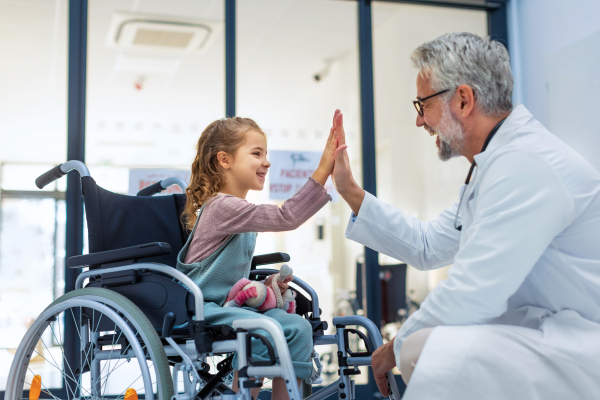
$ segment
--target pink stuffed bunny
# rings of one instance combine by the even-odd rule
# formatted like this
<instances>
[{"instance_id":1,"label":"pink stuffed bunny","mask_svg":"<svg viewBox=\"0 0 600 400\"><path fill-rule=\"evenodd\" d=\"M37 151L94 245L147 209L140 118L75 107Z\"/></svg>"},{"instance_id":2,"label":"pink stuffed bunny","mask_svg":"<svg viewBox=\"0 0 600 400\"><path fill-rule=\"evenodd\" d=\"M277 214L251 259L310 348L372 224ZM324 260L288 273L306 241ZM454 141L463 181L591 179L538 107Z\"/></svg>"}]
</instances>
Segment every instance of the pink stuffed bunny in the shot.
<instances>
[{"instance_id":1,"label":"pink stuffed bunny","mask_svg":"<svg viewBox=\"0 0 600 400\"><path fill-rule=\"evenodd\" d=\"M280 308L289 313L295 313L296 307L295 294L291 289L287 289L282 295L277 282L283 282L285 278L293 273L292 269L288 265L283 265L280 270L280 273L275 276L271 283L271 287L266 286L264 283L243 278L234 285L229 294L223 307L240 307L244 305L254 308L260 311L264 311L275 308Z\"/></svg>"}]
</instances>

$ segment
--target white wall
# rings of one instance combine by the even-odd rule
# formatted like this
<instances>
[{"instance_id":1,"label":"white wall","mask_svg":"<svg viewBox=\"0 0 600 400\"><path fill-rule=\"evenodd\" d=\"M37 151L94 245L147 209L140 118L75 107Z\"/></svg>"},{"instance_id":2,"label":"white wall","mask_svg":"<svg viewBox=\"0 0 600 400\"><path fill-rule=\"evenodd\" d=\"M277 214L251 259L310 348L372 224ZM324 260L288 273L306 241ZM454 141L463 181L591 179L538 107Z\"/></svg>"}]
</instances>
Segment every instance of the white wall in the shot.
<instances>
[{"instance_id":1,"label":"white wall","mask_svg":"<svg viewBox=\"0 0 600 400\"><path fill-rule=\"evenodd\" d=\"M524 104L542 124L585 157L596 169L600 169L600 138L597 119L600 106L600 1L596 0L510 0L509 5L509 44L514 74L516 78L513 102Z\"/></svg>"}]
</instances>

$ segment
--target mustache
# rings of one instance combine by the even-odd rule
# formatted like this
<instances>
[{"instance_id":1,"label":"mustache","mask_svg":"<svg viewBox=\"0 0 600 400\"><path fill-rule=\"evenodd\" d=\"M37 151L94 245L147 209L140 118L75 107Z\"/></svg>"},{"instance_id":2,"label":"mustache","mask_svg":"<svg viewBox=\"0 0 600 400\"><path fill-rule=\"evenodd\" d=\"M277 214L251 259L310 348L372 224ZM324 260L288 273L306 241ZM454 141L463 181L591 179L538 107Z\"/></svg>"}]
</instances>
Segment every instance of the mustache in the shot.
<instances>
[{"instance_id":1,"label":"mustache","mask_svg":"<svg viewBox=\"0 0 600 400\"><path fill-rule=\"evenodd\" d=\"M432 136L436 135L438 133L433 128L426 124L423 126L426 131Z\"/></svg>"}]
</instances>

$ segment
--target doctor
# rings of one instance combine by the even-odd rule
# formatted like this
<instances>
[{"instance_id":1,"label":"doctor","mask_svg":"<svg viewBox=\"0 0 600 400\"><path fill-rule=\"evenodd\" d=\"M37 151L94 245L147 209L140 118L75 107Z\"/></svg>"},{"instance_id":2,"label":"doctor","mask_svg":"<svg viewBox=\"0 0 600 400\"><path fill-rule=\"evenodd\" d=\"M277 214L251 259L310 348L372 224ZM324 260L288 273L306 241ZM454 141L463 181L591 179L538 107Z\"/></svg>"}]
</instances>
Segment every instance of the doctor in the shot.
<instances>
[{"instance_id":1,"label":"doctor","mask_svg":"<svg viewBox=\"0 0 600 400\"><path fill-rule=\"evenodd\" d=\"M377 349L372 358L373 368L381 393L387 395L382 374L398 365L408 386L403 400L528 399L600 399L600 174L578 154L548 131L521 105L512 110L511 97L513 84L507 51L501 44L465 32L445 35L418 47L411 56L417 72L416 124L435 136L440 160L463 156L473 163L455 204L432 221L420 221L364 192L353 179L347 156L341 112L336 111L334 122L339 144L333 178L337 189L353 210L345 236L380 252L401 260L420 270L430 270L453 264L448 275L427 297L419 310L408 318L393 341Z\"/></svg>"}]
</instances>

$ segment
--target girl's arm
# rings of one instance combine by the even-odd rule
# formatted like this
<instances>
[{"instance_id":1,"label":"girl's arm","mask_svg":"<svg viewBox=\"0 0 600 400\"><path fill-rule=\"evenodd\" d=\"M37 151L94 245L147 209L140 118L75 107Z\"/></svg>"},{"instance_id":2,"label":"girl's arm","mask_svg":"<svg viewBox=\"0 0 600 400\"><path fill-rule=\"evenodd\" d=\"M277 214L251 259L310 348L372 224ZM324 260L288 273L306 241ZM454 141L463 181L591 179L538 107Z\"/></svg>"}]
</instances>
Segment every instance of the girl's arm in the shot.
<instances>
[{"instance_id":1,"label":"girl's arm","mask_svg":"<svg viewBox=\"0 0 600 400\"><path fill-rule=\"evenodd\" d=\"M335 153L337 146L335 118L322 156L319 165L308 181L299 192L285 202L281 208L275 205L254 205L243 199L229 195L218 196L204 211L209 215L203 216L203 225L213 227L221 233L225 235L248 232L274 232L294 230L307 220L326 204L331 198L326 192L324 185L333 170Z\"/></svg>"},{"instance_id":2,"label":"girl's arm","mask_svg":"<svg viewBox=\"0 0 600 400\"><path fill-rule=\"evenodd\" d=\"M323 207L331 198L322 185L310 177L306 184L291 198L285 201L281 207L267 204L255 205L232 195L219 195L208 204L203 214L202 219L203 226L210 227L221 234L227 235L248 232L273 232L288 231L296 229Z\"/></svg>"}]
</instances>

